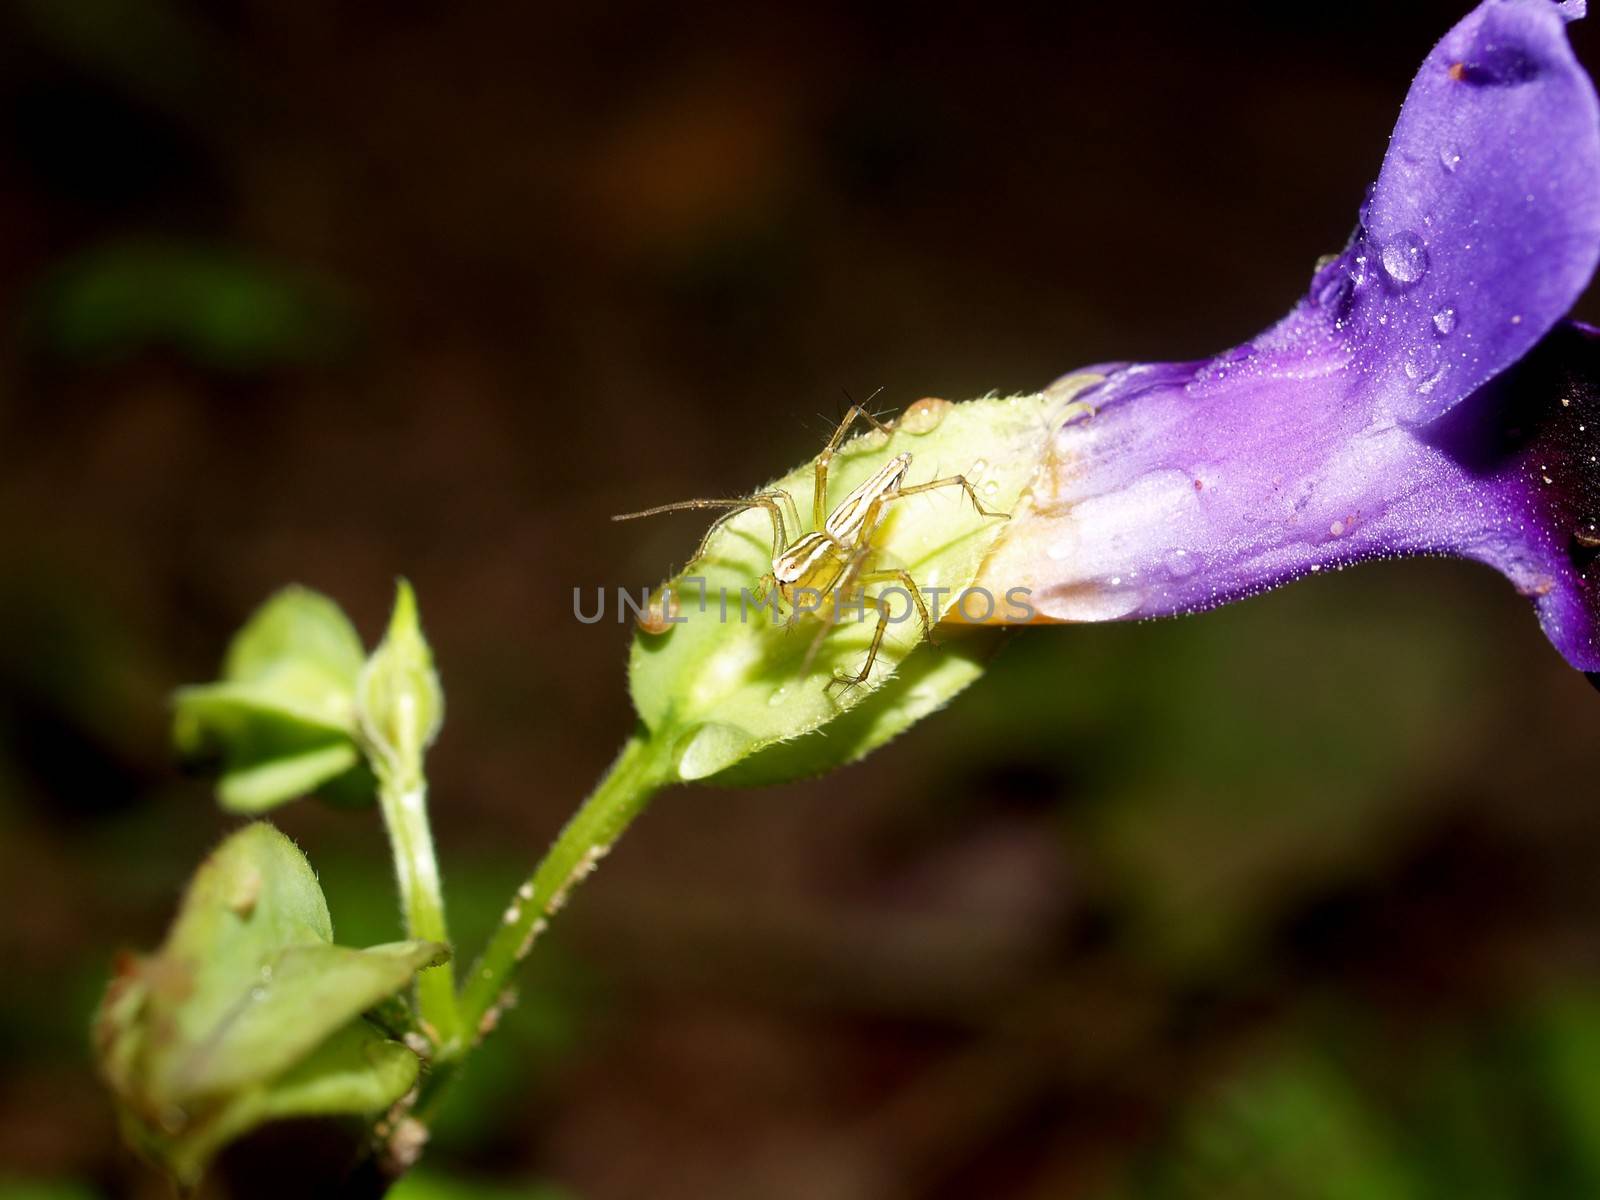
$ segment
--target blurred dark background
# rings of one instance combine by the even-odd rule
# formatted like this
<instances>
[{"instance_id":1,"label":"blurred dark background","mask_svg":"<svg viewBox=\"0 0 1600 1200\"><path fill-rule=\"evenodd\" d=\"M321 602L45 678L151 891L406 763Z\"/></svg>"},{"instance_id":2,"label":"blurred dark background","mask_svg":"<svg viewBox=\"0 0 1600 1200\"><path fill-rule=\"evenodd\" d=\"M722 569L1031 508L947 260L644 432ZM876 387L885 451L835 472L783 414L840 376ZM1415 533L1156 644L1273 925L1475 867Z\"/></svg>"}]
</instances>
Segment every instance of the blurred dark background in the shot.
<instances>
[{"instance_id":1,"label":"blurred dark background","mask_svg":"<svg viewBox=\"0 0 1600 1200\"><path fill-rule=\"evenodd\" d=\"M812 454L850 391L896 409L921 396L1029 390L1086 361L1196 357L1248 337L1282 313L1349 230L1414 68L1467 3L1191 4L743 9L294 0L17 0L0 10L0 1194L63 1197L162 1195L123 1151L87 1060L86 1023L114 948L158 941L187 873L230 822L168 756L167 692L213 675L229 634L274 587L298 580L336 596L375 641L398 573L416 582L450 699L433 767L435 819L458 938L468 954L628 730L624 627L574 622L571 588L654 582L693 545L694 521L612 526L607 514L679 497L743 491ZM528 964L522 1002L469 1076L410 1196L1230 1199L1600 1196L1600 825L1594 791L1600 699L1544 642L1525 603L1487 570L1441 562L1369 565L1191 621L1028 633L953 708L859 766L816 782L753 793L686 789L661 795ZM321 871L342 941L385 941L399 926L377 816L296 805L278 814ZM1600 64L1595 31L1574 27L1581 55Z\"/></svg>"}]
</instances>

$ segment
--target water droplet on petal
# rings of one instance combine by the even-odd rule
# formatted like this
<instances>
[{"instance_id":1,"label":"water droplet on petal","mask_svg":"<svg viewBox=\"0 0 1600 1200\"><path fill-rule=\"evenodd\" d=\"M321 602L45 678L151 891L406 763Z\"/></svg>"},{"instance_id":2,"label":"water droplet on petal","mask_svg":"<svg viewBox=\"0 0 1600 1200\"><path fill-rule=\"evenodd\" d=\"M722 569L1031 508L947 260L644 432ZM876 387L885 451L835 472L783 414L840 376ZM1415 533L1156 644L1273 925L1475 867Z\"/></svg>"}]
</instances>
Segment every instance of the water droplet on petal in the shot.
<instances>
[{"instance_id":1,"label":"water droplet on petal","mask_svg":"<svg viewBox=\"0 0 1600 1200\"><path fill-rule=\"evenodd\" d=\"M1431 342L1421 342L1408 349L1404 362L1404 369L1408 378L1415 381L1431 375L1437 366L1440 355L1438 347Z\"/></svg>"},{"instance_id":2,"label":"water droplet on petal","mask_svg":"<svg viewBox=\"0 0 1600 1200\"><path fill-rule=\"evenodd\" d=\"M1452 307L1443 307L1433 315L1432 321L1435 328L1440 335L1449 335L1456 325L1456 313Z\"/></svg>"},{"instance_id":3,"label":"water droplet on petal","mask_svg":"<svg viewBox=\"0 0 1600 1200\"><path fill-rule=\"evenodd\" d=\"M1461 161L1462 155L1456 148L1447 145L1441 148L1439 152L1440 163L1444 170L1451 173L1455 172Z\"/></svg>"},{"instance_id":4,"label":"water droplet on petal","mask_svg":"<svg viewBox=\"0 0 1600 1200\"><path fill-rule=\"evenodd\" d=\"M1170 577L1175 580L1186 578L1191 575L1198 569L1199 563L1197 557L1183 549L1173 549L1165 555L1164 564Z\"/></svg>"},{"instance_id":5,"label":"water droplet on petal","mask_svg":"<svg viewBox=\"0 0 1600 1200\"><path fill-rule=\"evenodd\" d=\"M1358 220L1362 228L1370 226L1370 212L1376 191L1376 183L1374 182L1367 187L1358 215Z\"/></svg>"},{"instance_id":6,"label":"water droplet on petal","mask_svg":"<svg viewBox=\"0 0 1600 1200\"><path fill-rule=\"evenodd\" d=\"M1440 364L1431 375L1417 383L1415 390L1418 395L1427 395L1435 388L1448 372L1448 363Z\"/></svg>"},{"instance_id":7,"label":"water droplet on petal","mask_svg":"<svg viewBox=\"0 0 1600 1200\"><path fill-rule=\"evenodd\" d=\"M1315 300L1318 307L1325 310L1337 312L1341 310L1353 289L1353 282L1348 276L1341 272L1321 284L1316 293Z\"/></svg>"},{"instance_id":8,"label":"water droplet on petal","mask_svg":"<svg viewBox=\"0 0 1600 1200\"><path fill-rule=\"evenodd\" d=\"M1403 231L1382 248L1381 261L1385 272L1397 283L1404 285L1415 284L1426 273L1429 264L1428 253L1421 237L1413 231Z\"/></svg>"}]
</instances>

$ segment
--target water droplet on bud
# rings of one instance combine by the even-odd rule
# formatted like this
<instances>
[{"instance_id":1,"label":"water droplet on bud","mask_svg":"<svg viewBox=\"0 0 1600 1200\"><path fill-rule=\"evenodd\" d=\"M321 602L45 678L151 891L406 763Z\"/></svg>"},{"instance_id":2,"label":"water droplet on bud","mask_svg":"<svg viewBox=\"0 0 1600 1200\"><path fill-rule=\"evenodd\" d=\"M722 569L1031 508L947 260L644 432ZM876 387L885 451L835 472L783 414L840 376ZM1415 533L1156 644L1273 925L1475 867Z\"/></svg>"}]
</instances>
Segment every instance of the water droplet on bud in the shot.
<instances>
[{"instance_id":1,"label":"water droplet on bud","mask_svg":"<svg viewBox=\"0 0 1600 1200\"><path fill-rule=\"evenodd\" d=\"M665 633L678 623L675 619L679 616L679 604L675 590L664 586L651 596L648 607L635 615L635 623L642 632L652 635L659 635Z\"/></svg>"},{"instance_id":2,"label":"water droplet on bud","mask_svg":"<svg viewBox=\"0 0 1600 1200\"><path fill-rule=\"evenodd\" d=\"M953 406L950 401L933 397L927 397L916 401L906 409L897 422L897 428L912 434L925 434L936 429Z\"/></svg>"}]
</instances>

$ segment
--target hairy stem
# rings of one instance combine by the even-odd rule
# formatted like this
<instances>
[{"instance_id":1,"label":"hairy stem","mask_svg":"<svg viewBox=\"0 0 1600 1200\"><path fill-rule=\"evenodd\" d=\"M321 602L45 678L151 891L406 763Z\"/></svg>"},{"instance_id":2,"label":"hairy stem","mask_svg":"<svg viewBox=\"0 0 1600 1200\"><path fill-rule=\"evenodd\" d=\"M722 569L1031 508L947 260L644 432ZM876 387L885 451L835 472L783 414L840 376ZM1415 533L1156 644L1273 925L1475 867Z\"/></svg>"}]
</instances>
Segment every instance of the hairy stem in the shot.
<instances>
[{"instance_id":1,"label":"hairy stem","mask_svg":"<svg viewBox=\"0 0 1600 1200\"><path fill-rule=\"evenodd\" d=\"M379 792L380 804L391 843L408 937L449 944L443 897L426 804L426 783L419 773L396 779L381 778ZM448 962L421 972L416 979L418 1010L436 1040L438 1057L446 1060L460 1053L462 1024L457 1011L453 965Z\"/></svg>"},{"instance_id":2,"label":"hairy stem","mask_svg":"<svg viewBox=\"0 0 1600 1200\"><path fill-rule=\"evenodd\" d=\"M586 876L671 776L667 747L652 739L642 723L632 734L608 772L563 829L527 881L518 889L499 927L463 985L459 1005L460 1027L474 1038L489 1031L509 988L512 973L574 886Z\"/></svg>"}]
</instances>

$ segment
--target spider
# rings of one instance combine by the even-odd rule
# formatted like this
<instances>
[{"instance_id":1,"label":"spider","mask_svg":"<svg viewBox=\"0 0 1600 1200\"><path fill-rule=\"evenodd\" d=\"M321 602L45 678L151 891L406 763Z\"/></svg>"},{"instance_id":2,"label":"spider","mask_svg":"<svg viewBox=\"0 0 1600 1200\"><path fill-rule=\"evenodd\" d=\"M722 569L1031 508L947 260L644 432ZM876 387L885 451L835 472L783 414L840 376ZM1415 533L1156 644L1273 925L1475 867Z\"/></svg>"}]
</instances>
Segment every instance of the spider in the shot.
<instances>
[{"instance_id":1,"label":"spider","mask_svg":"<svg viewBox=\"0 0 1600 1200\"><path fill-rule=\"evenodd\" d=\"M925 639L934 644L930 614L914 578L904 569L874 566L874 539L893 500L948 487L960 487L981 516L1009 519L1009 514L988 510L965 475L955 475L911 485L904 482L913 456L907 452L898 453L829 510L828 486L831 464L851 427L860 419L889 438L893 435L893 422L885 424L857 403L852 405L815 461L811 530L788 542L783 502L787 503L798 524L799 513L790 492L775 488L742 498L684 500L612 517L617 522L684 510L725 509L704 534L690 562L701 560L714 534L728 520L755 507L765 510L771 519L773 536L770 572L762 576L759 599L773 586L790 609L790 625L809 614L823 622L804 659L808 669L828 631L837 623L841 602L862 612L869 606L879 615L864 665L855 675L836 674L825 689L840 686L845 692L868 681L891 617L886 597L867 597L863 589L876 583L898 582L915 606ZM831 598L830 612L823 613L823 600Z\"/></svg>"}]
</instances>

